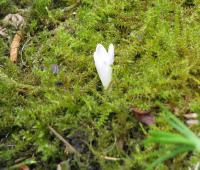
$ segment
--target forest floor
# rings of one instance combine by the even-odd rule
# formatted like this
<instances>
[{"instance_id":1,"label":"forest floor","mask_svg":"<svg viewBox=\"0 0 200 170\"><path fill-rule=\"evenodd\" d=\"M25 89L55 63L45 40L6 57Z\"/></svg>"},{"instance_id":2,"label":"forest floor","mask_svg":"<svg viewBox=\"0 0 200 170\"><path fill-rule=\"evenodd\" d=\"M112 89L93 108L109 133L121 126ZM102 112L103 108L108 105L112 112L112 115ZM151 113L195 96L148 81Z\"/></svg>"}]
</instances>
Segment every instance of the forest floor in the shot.
<instances>
[{"instance_id":1,"label":"forest floor","mask_svg":"<svg viewBox=\"0 0 200 170\"><path fill-rule=\"evenodd\" d=\"M200 132L199 122L200 106L200 0L131 0L127 1L115 0L27 0L0 0L0 154L0 169L26 169L89 170L132 170L155 169L159 170L176 169L185 170L199 168L200 146L198 136ZM107 91L103 87L95 67L93 55L98 43L102 44L107 49L112 42L115 49L115 57L113 67L112 81ZM180 121L173 119L175 123L169 119L170 115L175 115ZM149 145L145 143L152 135L157 138L151 138Z\"/></svg>"}]
</instances>

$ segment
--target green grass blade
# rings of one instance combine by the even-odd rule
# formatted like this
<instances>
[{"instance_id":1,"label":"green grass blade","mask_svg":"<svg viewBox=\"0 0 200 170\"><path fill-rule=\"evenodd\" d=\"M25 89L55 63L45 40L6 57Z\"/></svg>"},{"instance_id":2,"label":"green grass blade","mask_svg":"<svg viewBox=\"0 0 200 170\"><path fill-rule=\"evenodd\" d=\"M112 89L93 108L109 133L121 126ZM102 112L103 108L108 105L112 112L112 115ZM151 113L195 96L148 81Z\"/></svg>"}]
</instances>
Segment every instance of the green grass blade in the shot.
<instances>
[{"instance_id":1,"label":"green grass blade","mask_svg":"<svg viewBox=\"0 0 200 170\"><path fill-rule=\"evenodd\" d=\"M166 116L168 121L171 126L172 126L178 131L182 134L189 140L194 144L198 151L200 151L200 140L188 127L172 114L170 113L172 112L166 111L165 112Z\"/></svg>"},{"instance_id":2,"label":"green grass blade","mask_svg":"<svg viewBox=\"0 0 200 170\"><path fill-rule=\"evenodd\" d=\"M159 158L149 166L146 170L153 170L154 168L155 167L164 161L174 157L179 154L190 151L191 150L193 150L193 148L186 146L182 146L184 147L179 147L173 150L174 149L169 150L171 151L170 153L163 156Z\"/></svg>"},{"instance_id":3,"label":"green grass blade","mask_svg":"<svg viewBox=\"0 0 200 170\"><path fill-rule=\"evenodd\" d=\"M192 142L194 141L189 140L186 138L178 134L176 134L168 132L156 131L151 131L148 133L152 136L151 137L145 140L144 143L154 143L154 142L162 144L180 144L189 145L195 147L194 143Z\"/></svg>"}]
</instances>

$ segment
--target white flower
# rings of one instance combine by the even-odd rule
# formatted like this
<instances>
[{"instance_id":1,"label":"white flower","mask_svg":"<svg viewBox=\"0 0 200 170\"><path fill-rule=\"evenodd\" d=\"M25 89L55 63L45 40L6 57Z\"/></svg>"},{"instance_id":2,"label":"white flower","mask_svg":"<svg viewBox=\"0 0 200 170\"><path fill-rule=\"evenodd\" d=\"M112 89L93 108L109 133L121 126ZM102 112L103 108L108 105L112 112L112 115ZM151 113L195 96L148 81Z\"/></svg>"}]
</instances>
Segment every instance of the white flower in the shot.
<instances>
[{"instance_id":1,"label":"white flower","mask_svg":"<svg viewBox=\"0 0 200 170\"><path fill-rule=\"evenodd\" d=\"M94 57L95 65L101 81L104 87L104 89L107 89L111 81L112 77L112 67L111 67L114 61L114 48L113 44L110 44L108 49L108 53L106 50L103 46L104 45L98 44L94 53Z\"/></svg>"}]
</instances>

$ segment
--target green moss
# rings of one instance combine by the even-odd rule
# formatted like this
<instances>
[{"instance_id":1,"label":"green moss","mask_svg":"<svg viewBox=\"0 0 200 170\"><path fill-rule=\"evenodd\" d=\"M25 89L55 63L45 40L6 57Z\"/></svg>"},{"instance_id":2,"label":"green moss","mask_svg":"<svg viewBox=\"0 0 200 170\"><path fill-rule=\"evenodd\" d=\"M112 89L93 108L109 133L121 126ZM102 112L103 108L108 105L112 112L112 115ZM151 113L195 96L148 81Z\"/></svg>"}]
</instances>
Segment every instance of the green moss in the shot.
<instances>
[{"instance_id":1,"label":"green moss","mask_svg":"<svg viewBox=\"0 0 200 170\"><path fill-rule=\"evenodd\" d=\"M69 166L86 169L90 166L99 166L103 169L143 169L151 163L155 156L150 155L156 148L152 146L145 149L142 142L149 127L142 127L129 111L132 106L147 110L151 109L157 118L157 129L170 130L163 117L159 117L160 111L154 109L159 102L169 106L172 111L175 107L180 110L179 117L187 111L199 113L199 77L200 53L199 44L200 40L199 33L200 29L198 3L194 2L194 7L187 8L181 1L124 1L116 0L112 1L84 0L79 3L75 1L47 1L41 0L32 2L22 2L30 7L26 14L27 20L23 45L23 50L19 53L18 62L16 66L9 62L5 55L9 49L6 45L6 40L0 40L0 73L1 114L0 135L3 141L0 147L0 164L4 167L12 166L14 161L21 157L25 160L33 157L37 162L34 166L38 169L55 169L56 165L63 161L68 161ZM115 47L115 62L113 68L113 79L109 91L104 91L94 66L93 55L97 43L102 43L106 48L112 42ZM48 124L53 127L81 153L81 159L77 156L64 154L64 145L48 130ZM177 164L170 165L167 161L160 169L174 168L181 169L195 164L195 154L190 160L189 155L179 159ZM116 161L107 161L102 159L102 155L124 158L124 162ZM54 74L51 70L51 64L59 64L59 74ZM65 7L75 5L69 10L65 12ZM23 5L16 4L20 9ZM199 132L199 128L193 130ZM120 147L120 141L124 146Z\"/></svg>"}]
</instances>

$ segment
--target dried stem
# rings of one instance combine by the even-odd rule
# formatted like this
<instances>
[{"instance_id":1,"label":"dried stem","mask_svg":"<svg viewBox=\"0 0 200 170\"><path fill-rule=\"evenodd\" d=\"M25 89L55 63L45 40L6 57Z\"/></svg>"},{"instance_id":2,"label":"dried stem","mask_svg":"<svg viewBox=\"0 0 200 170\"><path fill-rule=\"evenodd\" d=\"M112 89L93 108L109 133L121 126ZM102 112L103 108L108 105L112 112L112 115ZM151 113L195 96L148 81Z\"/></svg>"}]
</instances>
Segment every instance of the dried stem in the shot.
<instances>
[{"instance_id":1,"label":"dried stem","mask_svg":"<svg viewBox=\"0 0 200 170\"><path fill-rule=\"evenodd\" d=\"M118 158L106 156L100 156L106 160L117 161L122 160L122 158Z\"/></svg>"},{"instance_id":2,"label":"dried stem","mask_svg":"<svg viewBox=\"0 0 200 170\"><path fill-rule=\"evenodd\" d=\"M53 134L60 140L65 144L67 152L70 153L78 153L76 149L67 141L53 128L54 127L49 126L48 127Z\"/></svg>"},{"instance_id":3,"label":"dried stem","mask_svg":"<svg viewBox=\"0 0 200 170\"><path fill-rule=\"evenodd\" d=\"M21 31L18 31L15 35L11 44L10 55L10 60L14 63L16 63L18 54L18 49L20 45L20 42L22 38L22 34Z\"/></svg>"}]
</instances>

